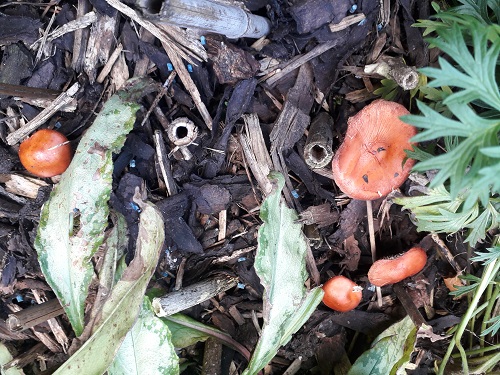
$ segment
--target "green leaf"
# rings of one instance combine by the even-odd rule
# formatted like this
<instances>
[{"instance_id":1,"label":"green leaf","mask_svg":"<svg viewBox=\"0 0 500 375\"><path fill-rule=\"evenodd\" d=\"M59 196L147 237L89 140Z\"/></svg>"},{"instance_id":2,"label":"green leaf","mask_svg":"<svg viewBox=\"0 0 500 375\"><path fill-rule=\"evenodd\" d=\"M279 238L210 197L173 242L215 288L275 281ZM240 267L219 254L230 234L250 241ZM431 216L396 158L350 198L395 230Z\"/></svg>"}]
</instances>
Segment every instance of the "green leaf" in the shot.
<instances>
[{"instance_id":1,"label":"green leaf","mask_svg":"<svg viewBox=\"0 0 500 375\"><path fill-rule=\"evenodd\" d=\"M24 375L24 371L21 369L15 366L13 366L7 369L4 368L4 364L5 365L13 360L14 360L14 358L7 347L4 342L0 342L0 374L3 375Z\"/></svg>"},{"instance_id":2,"label":"green leaf","mask_svg":"<svg viewBox=\"0 0 500 375\"><path fill-rule=\"evenodd\" d=\"M92 126L87 130L81 140L71 163L42 209L35 245L42 271L48 283L54 291L65 310L76 335L80 335L84 326L84 305L93 272L91 258L103 241L105 229L108 223L108 208L107 204L110 195L113 165L112 154L118 152L123 145L127 134L132 128L135 121L135 114L139 106L137 102L147 87L148 81L135 79L128 82L124 88L108 100Z\"/></svg>"},{"instance_id":3,"label":"green leaf","mask_svg":"<svg viewBox=\"0 0 500 375\"><path fill-rule=\"evenodd\" d=\"M172 334L172 341L175 347L182 348L192 345L199 341L204 341L210 337L217 340L221 343L237 351L248 361L250 360L250 353L248 349L233 339L230 335L215 328L201 323L187 316L180 314L172 314L161 318L168 326Z\"/></svg>"},{"instance_id":4,"label":"green leaf","mask_svg":"<svg viewBox=\"0 0 500 375\"><path fill-rule=\"evenodd\" d=\"M385 375L395 373L399 366L395 366L408 361L416 340L416 328L409 317L406 317L402 320L394 324L388 328L377 337L372 344L372 348L366 351L358 358L349 371L347 375Z\"/></svg>"},{"instance_id":5,"label":"green leaf","mask_svg":"<svg viewBox=\"0 0 500 375\"><path fill-rule=\"evenodd\" d=\"M486 322L490 326L487 328L482 332L481 331L481 336L485 336L489 334L494 335L496 335L500 330L500 315L494 317L490 319Z\"/></svg>"},{"instance_id":6,"label":"green leaf","mask_svg":"<svg viewBox=\"0 0 500 375\"><path fill-rule=\"evenodd\" d=\"M434 189L426 189L426 195L420 196L394 198L394 202L403 206L404 209L409 209L415 217L418 231L454 233L465 228L470 228L466 241L473 245L486 237L487 231L498 227L500 215L495 206L500 206L496 199L491 198L487 203L486 207L481 206L475 200L473 205L469 207L464 204L467 200L471 190L467 190L463 192L454 199L442 184Z\"/></svg>"},{"instance_id":7,"label":"green leaf","mask_svg":"<svg viewBox=\"0 0 500 375\"><path fill-rule=\"evenodd\" d=\"M58 375L72 375L76 372L80 375L88 375L103 374L108 368L127 333L132 327L139 314L139 310L143 300L145 291L158 262L164 239L164 225L162 215L153 203L141 202L137 200L136 202L141 208L139 227L135 256L123 273L122 277L113 288L109 297L104 304L99 319L93 327L92 336L53 374Z\"/></svg>"},{"instance_id":8,"label":"green leaf","mask_svg":"<svg viewBox=\"0 0 500 375\"><path fill-rule=\"evenodd\" d=\"M171 340L171 334L166 324L154 314L149 299L145 297L137 320L132 328L127 334L113 362L108 370L108 375L140 375L144 374L153 375L174 375L179 374L179 360Z\"/></svg>"},{"instance_id":9,"label":"green leaf","mask_svg":"<svg viewBox=\"0 0 500 375\"><path fill-rule=\"evenodd\" d=\"M206 332L207 328L215 330L221 333L226 334L212 327L209 327L186 315L178 313L170 316L161 318L169 328L172 334L172 339L173 345L177 348L185 348L195 344L198 342L203 342L211 336Z\"/></svg>"},{"instance_id":10,"label":"green leaf","mask_svg":"<svg viewBox=\"0 0 500 375\"><path fill-rule=\"evenodd\" d=\"M475 256L471 258L472 261L477 262L482 262L484 266L485 265L486 265L496 260L496 259L500 259L500 246L494 246L496 247L488 248L484 251L480 252L476 252Z\"/></svg>"},{"instance_id":11,"label":"green leaf","mask_svg":"<svg viewBox=\"0 0 500 375\"><path fill-rule=\"evenodd\" d=\"M284 178L278 173L272 172L269 177L276 182L273 191L262 204L260 214L263 223L259 230L257 253L254 266L262 284L265 288L263 317L264 321L262 332L248 367L242 374L246 375L258 373L275 355L280 346L284 345L290 340L292 335L305 323L322 299L323 293L322 288L316 288L308 292L304 286L307 276L305 261L307 246L301 230L301 225L295 222L298 218L295 211L288 208L281 202L281 191L284 185Z\"/></svg>"}]
</instances>

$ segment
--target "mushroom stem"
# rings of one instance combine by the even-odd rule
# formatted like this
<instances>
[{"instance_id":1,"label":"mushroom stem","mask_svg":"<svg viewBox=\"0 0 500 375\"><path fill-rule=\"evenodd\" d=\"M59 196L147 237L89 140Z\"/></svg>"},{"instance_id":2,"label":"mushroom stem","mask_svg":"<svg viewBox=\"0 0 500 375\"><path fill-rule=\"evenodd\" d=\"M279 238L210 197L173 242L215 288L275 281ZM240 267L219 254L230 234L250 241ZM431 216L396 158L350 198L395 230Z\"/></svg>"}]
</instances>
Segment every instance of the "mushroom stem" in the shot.
<instances>
[{"instance_id":1,"label":"mushroom stem","mask_svg":"<svg viewBox=\"0 0 500 375\"><path fill-rule=\"evenodd\" d=\"M370 246L372 257L372 262L376 262L376 250L375 235L373 217L373 208L371 199L366 201L367 211L368 228L369 234L369 238ZM381 287L376 286L376 290L377 300L378 307L382 307L382 296Z\"/></svg>"}]
</instances>

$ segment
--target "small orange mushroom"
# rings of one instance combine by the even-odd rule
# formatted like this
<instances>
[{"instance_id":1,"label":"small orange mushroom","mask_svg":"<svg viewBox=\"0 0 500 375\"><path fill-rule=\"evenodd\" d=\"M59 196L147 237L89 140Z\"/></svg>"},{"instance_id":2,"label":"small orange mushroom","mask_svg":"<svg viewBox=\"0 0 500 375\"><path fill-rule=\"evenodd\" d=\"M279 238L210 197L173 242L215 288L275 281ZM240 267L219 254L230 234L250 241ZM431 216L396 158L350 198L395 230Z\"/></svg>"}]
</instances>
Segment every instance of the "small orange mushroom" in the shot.
<instances>
[{"instance_id":1,"label":"small orange mushroom","mask_svg":"<svg viewBox=\"0 0 500 375\"><path fill-rule=\"evenodd\" d=\"M55 130L47 129L43 129L36 132L30 137L21 143L19 150L19 157L22 164L30 173L40 177L52 177L63 173L68 167L72 158L72 154L71 147L66 137L61 133Z\"/></svg>"},{"instance_id":2,"label":"small orange mushroom","mask_svg":"<svg viewBox=\"0 0 500 375\"><path fill-rule=\"evenodd\" d=\"M406 157L405 150L412 150L410 138L416 135L416 128L399 120L400 116L409 114L408 110L400 104L381 99L374 101L348 120L348 127L344 141L337 151L332 162L333 175L335 182L342 192L354 199L367 200L373 200L385 196L398 187L407 179L415 161Z\"/></svg>"},{"instance_id":3,"label":"small orange mushroom","mask_svg":"<svg viewBox=\"0 0 500 375\"><path fill-rule=\"evenodd\" d=\"M324 296L323 297L323 303L327 306L336 311L345 312L352 310L358 306L362 298L362 290L364 289L351 280L343 276L339 275L331 278L323 285Z\"/></svg>"},{"instance_id":4,"label":"small orange mushroom","mask_svg":"<svg viewBox=\"0 0 500 375\"><path fill-rule=\"evenodd\" d=\"M427 261L427 255L424 249L417 247L413 247L405 253L392 259L380 259L373 263L368 272L368 280L374 285L380 287L390 284L396 283L406 278L417 274L423 269Z\"/></svg>"}]
</instances>

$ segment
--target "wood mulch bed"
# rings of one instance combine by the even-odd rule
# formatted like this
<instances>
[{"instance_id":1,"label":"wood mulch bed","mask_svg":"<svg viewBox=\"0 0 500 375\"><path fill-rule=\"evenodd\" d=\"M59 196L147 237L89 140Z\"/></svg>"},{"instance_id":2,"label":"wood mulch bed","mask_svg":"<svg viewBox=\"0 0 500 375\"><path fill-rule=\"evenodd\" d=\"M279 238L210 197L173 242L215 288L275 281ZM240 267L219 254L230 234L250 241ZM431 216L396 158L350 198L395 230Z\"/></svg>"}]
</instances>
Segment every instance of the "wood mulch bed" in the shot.
<instances>
[{"instance_id":1,"label":"wood mulch bed","mask_svg":"<svg viewBox=\"0 0 500 375\"><path fill-rule=\"evenodd\" d=\"M0 2L0 179L0 338L15 347L27 374L62 363L75 336L63 314L58 319L63 330L56 335L45 321L20 333L9 330L4 320L11 314L55 297L43 278L33 245L41 208L58 178L36 178L25 171L17 155L20 141L37 128L54 128L66 135L74 149L106 100L130 78L148 75L155 91L143 97L135 126L115 159L110 207L124 215L130 230L129 259L134 255L138 213L130 203L135 188L145 183L148 198L159 207L165 219L166 241L155 275L157 285L169 291L222 273L238 276L240 286L183 311L192 317L229 333L237 341L252 350L259 335L255 325L261 317L263 289L253 267L259 224L259 208L268 190L266 174L275 169L287 177L283 200L298 212L311 249L309 286L318 285L340 272L362 285L368 285L367 272L372 262L364 201L348 199L334 185L329 161L325 166L317 159L329 159L344 137L348 119L376 97L383 77L375 73L365 73L364 67L387 58L403 59L409 67L429 66L437 59L412 23L430 16L430 1L379 1L317 0L295 2L250 0L243 2L251 12L269 18L272 32L266 37L229 39L223 36L165 25L161 28L130 17L123 3L119 11L102 0L68 0L37 2ZM441 239L417 232L409 214L383 198L373 202L377 251L380 257L401 253L418 243L428 251L430 262L419 276L397 288L383 287L383 307L378 306L374 289L365 288L360 307L347 313L336 313L321 304L304 327L279 352L268 369L282 374L296 358L301 358L301 374L314 369L324 375L347 353L352 361L368 348L372 338L406 314L425 317L438 333L457 323L466 304L450 297L442 279L452 273L450 265L438 255L438 247L447 246L461 268L468 266L460 233ZM421 339L417 373L427 373L447 345ZM331 142L320 136L318 145L305 154L311 122L318 118L331 125ZM392 100L409 106L409 92L396 87ZM232 360L244 369L245 359L236 354L223 361L226 373ZM203 343L183 351L182 355L196 360ZM412 181L407 181L400 190L407 193ZM49 115L39 121L41 111Z\"/></svg>"}]
</instances>

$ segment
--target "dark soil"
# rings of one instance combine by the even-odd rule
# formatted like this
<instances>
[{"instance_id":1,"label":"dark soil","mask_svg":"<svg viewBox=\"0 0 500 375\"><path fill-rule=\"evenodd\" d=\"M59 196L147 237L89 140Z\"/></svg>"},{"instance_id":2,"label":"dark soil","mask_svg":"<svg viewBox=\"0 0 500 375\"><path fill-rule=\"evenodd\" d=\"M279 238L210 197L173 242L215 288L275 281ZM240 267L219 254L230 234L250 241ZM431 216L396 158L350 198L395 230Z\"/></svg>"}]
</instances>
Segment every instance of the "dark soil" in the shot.
<instances>
[{"instance_id":1,"label":"dark soil","mask_svg":"<svg viewBox=\"0 0 500 375\"><path fill-rule=\"evenodd\" d=\"M382 287L383 304L380 308L366 275L372 261L368 233L365 202L344 197L331 180L330 164L313 170L305 161L304 150L311 121L326 112L332 117L333 152L343 140L348 118L378 96L373 92L381 86L381 76L364 74L363 67L384 57L403 58L407 66L423 67L436 62L419 29L410 26L418 19L430 18L430 1L398 0L382 13L379 0L345 0L307 0L294 2L249 0L243 2L252 13L268 17L272 26L265 42L254 46L255 38L228 39L222 35L205 34L207 61L183 60L209 114L203 114L181 76L172 77L172 58L157 39L101 0L15 2L0 0L0 267L0 338L27 359L22 363L26 373L37 373L67 360L67 347L56 341L47 322L21 332L11 332L4 322L8 315L55 297L43 278L33 245L41 207L59 178L20 180L21 187L12 186L16 176L30 177L17 158L19 142L9 145L7 136L37 116L52 100L76 82L80 83L73 110L58 110L41 127L58 129L68 137L74 149L106 100L130 77L146 74L159 85L155 92L144 96L135 126L120 153L115 158L111 208L125 215L129 230L128 262L133 258L139 213L131 205L134 189L145 183L148 199L157 205L164 216L167 239L155 274L156 286L170 292L176 284L186 286L224 272L238 277L240 286L183 312L200 321L218 327L252 351L258 336L251 314L261 318L263 289L253 267L259 224L259 208L266 194L241 146L241 135L247 133L242 115L257 114L271 167L287 177L284 200L299 213L315 261L309 262L310 287L323 283L332 275L343 274L365 287L361 304L349 313L337 313L321 304L307 323L278 354L268 368L275 374L283 373L295 359L302 358L299 373L331 374L334 366L346 356L353 362L380 332L407 314L416 319L423 318L439 334L455 324L466 307L465 302L450 297L442 279L453 274L450 265L436 254L436 243L424 233L418 233L407 212L383 199L373 202L378 257L398 254L419 243L430 256L425 271L401 283L400 288ZM90 39L90 27L67 33L47 43L39 55L34 43L46 32L51 32L93 9L96 13L95 28L98 23L104 28ZM421 338L414 374L429 373L446 348L445 342ZM178 117L188 117L198 129L194 142L180 150L169 140L166 129ZM467 268L466 250L459 234L443 238L461 268ZM169 187L161 170L153 135L158 129L164 141L166 160L174 185ZM235 352L224 349L220 373L228 375L231 362L243 370L247 362ZM363 13L366 19L332 33L328 24L338 24L344 17ZM181 355L195 362L200 360L203 343L182 351ZM123 49L110 72L100 77L104 66L119 44ZM409 106L409 92L397 89L392 100ZM58 317L71 345L74 335L64 315ZM274 79L300 57L304 57L289 73ZM189 133L183 127L174 135L183 140ZM155 101L160 86L169 81L159 101ZM91 45L97 46L97 57L88 56ZM408 180L400 189L406 195L411 184ZM261 157L255 168L265 168ZM105 29L104 16L113 26ZM323 48L314 58L304 58Z\"/></svg>"}]
</instances>

